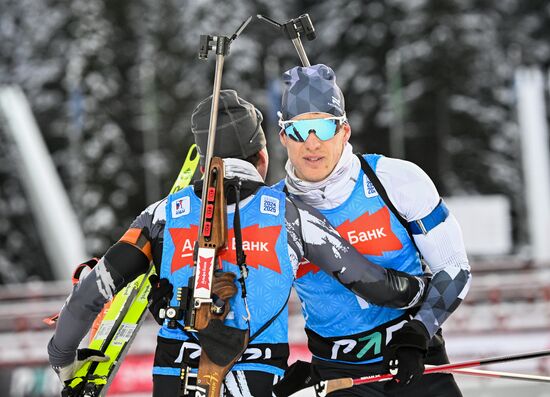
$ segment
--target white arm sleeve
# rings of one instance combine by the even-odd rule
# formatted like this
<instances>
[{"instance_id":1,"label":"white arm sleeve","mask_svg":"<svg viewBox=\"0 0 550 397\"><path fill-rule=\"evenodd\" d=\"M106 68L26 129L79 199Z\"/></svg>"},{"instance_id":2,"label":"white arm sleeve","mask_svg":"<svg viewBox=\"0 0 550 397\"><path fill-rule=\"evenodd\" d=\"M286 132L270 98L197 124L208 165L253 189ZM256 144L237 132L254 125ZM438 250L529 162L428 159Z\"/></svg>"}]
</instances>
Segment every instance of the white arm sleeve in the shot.
<instances>
[{"instance_id":1,"label":"white arm sleeve","mask_svg":"<svg viewBox=\"0 0 550 397\"><path fill-rule=\"evenodd\" d=\"M433 275L422 304L414 319L419 321L424 325L430 336L434 335L444 322L460 304L468 291L471 279L467 257L460 228L454 216L450 213L446 220L432 229L427 234L413 235L414 240L420 252L429 265ZM385 158L380 158L376 172L390 199L403 218L409 222L423 218L432 212L439 202L439 195L431 179L417 166L407 161Z\"/></svg>"},{"instance_id":2,"label":"white arm sleeve","mask_svg":"<svg viewBox=\"0 0 550 397\"><path fill-rule=\"evenodd\" d=\"M439 202L440 197L434 184L427 174L418 166L410 162L398 159L382 157L378 162L376 172L391 201L403 218L409 222L423 218L432 212ZM456 266L469 271L468 261L460 227L455 217L450 213L448 218L425 235L414 235L415 242L419 250L429 265L431 270L434 274L449 266Z\"/></svg>"}]
</instances>

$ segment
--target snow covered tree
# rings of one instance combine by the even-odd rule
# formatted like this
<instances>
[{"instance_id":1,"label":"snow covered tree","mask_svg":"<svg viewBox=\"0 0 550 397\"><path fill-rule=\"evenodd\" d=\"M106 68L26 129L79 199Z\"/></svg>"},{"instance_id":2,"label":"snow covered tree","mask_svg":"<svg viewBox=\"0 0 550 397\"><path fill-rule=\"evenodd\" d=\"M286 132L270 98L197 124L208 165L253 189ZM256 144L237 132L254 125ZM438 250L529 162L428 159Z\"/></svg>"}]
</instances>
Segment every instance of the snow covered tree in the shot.
<instances>
[{"instance_id":1,"label":"snow covered tree","mask_svg":"<svg viewBox=\"0 0 550 397\"><path fill-rule=\"evenodd\" d=\"M237 2L166 0L155 2L143 0L109 2L104 0L0 0L0 84L19 84L24 90L81 222L90 254L102 254L146 205L163 197L171 186L192 141L189 118L198 101L211 94L214 74L214 54L205 62L197 58L200 33L231 35L244 19L261 13L281 23L308 12L317 31L317 39L303 43L312 64L325 63L334 68L346 99L346 107L352 128L352 141L356 150L402 156L419 164L434 179L442 194L502 193L511 198L517 222L521 227L522 179L513 86L514 69L523 64L550 65L550 7L546 1L494 0L374 0L290 1L244 0ZM281 177L286 154L278 141L276 115L280 101L280 73L301 63L290 41L269 25L255 19L233 45L225 63L222 88L232 88L262 109L272 162L269 183ZM0 132L0 282L53 277L49 271L18 176L7 136Z\"/></svg>"}]
</instances>

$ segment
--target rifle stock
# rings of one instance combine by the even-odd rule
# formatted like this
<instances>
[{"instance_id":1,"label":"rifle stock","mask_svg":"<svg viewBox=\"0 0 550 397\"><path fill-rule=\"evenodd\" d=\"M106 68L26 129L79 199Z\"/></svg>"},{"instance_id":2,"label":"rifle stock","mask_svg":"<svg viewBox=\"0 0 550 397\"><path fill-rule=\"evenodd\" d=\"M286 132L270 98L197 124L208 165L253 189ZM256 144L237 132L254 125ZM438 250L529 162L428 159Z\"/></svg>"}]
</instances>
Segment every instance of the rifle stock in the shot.
<instances>
[{"instance_id":1,"label":"rifle stock","mask_svg":"<svg viewBox=\"0 0 550 397\"><path fill-rule=\"evenodd\" d=\"M226 248L227 242L226 204L223 185L224 171L223 159L214 156L210 162L207 175L208 185L203 188L208 190L203 194L201 226L197 244L198 248L195 257L195 273L193 283L194 287L191 302L190 317L186 323L186 330L199 332L199 335L210 338L218 332L224 332L223 322L229 310L229 302L222 308L215 306L212 299L212 284L215 270L221 270L220 253ZM223 379L229 370L241 355L248 343L248 331L232 330L227 331L233 336L238 335L239 345L229 349L221 360L219 357L209 357L214 352L203 343L199 364L195 393L197 397L219 397Z\"/></svg>"},{"instance_id":2,"label":"rifle stock","mask_svg":"<svg viewBox=\"0 0 550 397\"><path fill-rule=\"evenodd\" d=\"M195 269L192 298L190 302L190 317L186 323L186 330L194 332L204 329L208 324L212 316L212 280L214 271L221 268L218 257L221 250L226 247L227 241L226 207L224 195L223 178L224 174L222 158L213 157L208 170L209 176L209 184L203 188L208 190L202 205L205 209L201 211L203 218L200 223L202 228L199 232L196 255L194 259Z\"/></svg>"}]
</instances>

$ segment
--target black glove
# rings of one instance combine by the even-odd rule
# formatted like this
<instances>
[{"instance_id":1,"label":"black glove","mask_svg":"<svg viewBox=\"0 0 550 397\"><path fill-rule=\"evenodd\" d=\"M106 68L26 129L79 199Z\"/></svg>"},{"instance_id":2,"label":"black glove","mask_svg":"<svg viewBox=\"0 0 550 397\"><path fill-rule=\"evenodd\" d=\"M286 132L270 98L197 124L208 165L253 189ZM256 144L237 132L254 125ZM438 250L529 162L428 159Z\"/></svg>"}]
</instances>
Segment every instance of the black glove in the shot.
<instances>
[{"instance_id":1,"label":"black glove","mask_svg":"<svg viewBox=\"0 0 550 397\"><path fill-rule=\"evenodd\" d=\"M148 296L148 301L150 302L149 309L158 324L162 325L165 319L160 317L159 313L161 309L165 309L168 305L173 296L173 287L171 283L165 278L160 279L155 273L149 277L149 281L151 285L151 290Z\"/></svg>"},{"instance_id":2,"label":"black glove","mask_svg":"<svg viewBox=\"0 0 550 397\"><path fill-rule=\"evenodd\" d=\"M273 386L273 393L278 397L287 397L297 392L298 391L314 385L322 381L316 369L311 363L298 360L294 363L286 370L283 378Z\"/></svg>"},{"instance_id":3,"label":"black glove","mask_svg":"<svg viewBox=\"0 0 550 397\"><path fill-rule=\"evenodd\" d=\"M430 337L424 325L419 320L411 320L400 329L393 334L390 342L386 348L384 356L384 364L386 371L393 375L393 379L387 382L384 387L385 391L389 392L401 389L418 381L424 372L424 361L427 353Z\"/></svg>"}]
</instances>

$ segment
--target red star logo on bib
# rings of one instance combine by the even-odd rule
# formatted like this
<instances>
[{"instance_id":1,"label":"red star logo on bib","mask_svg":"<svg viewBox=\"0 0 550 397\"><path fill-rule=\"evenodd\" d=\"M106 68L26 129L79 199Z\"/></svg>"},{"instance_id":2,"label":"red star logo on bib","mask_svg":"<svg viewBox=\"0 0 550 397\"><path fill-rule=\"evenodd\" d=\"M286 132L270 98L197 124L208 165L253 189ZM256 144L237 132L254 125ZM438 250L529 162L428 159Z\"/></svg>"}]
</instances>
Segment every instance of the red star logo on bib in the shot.
<instances>
[{"instance_id":1,"label":"red star logo on bib","mask_svg":"<svg viewBox=\"0 0 550 397\"><path fill-rule=\"evenodd\" d=\"M280 263L276 253L276 243L281 231L281 226L271 226L262 228L257 225L253 225L242 229L242 239L243 249L246 255L246 261L249 266L257 269L262 266L281 274ZM186 266L193 266L193 248L198 236L198 226L194 225L189 228L173 228L169 229L175 248L171 264L171 271L172 273ZM234 232L231 228L228 233L227 249L220 253L220 258L234 264L236 263L236 256Z\"/></svg>"},{"instance_id":2,"label":"red star logo on bib","mask_svg":"<svg viewBox=\"0 0 550 397\"><path fill-rule=\"evenodd\" d=\"M381 256L385 252L398 250L402 248L402 244L391 228L391 220L389 211L387 207L384 207L373 214L366 213L352 221L347 220L336 228L342 237L349 241L354 248L363 255ZM317 273L320 269L315 265L307 261L301 263L297 272L297 279L310 272Z\"/></svg>"},{"instance_id":3,"label":"red star logo on bib","mask_svg":"<svg viewBox=\"0 0 550 397\"><path fill-rule=\"evenodd\" d=\"M367 212L351 222L346 221L336 228L338 232L356 248L362 255L369 255L380 256L385 252L398 250L402 248L402 244L392 230L389 211L387 207L383 207L372 215Z\"/></svg>"}]
</instances>

